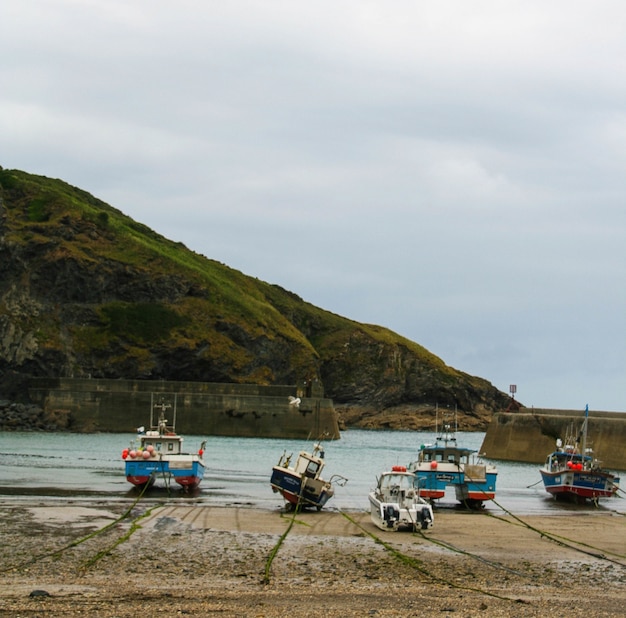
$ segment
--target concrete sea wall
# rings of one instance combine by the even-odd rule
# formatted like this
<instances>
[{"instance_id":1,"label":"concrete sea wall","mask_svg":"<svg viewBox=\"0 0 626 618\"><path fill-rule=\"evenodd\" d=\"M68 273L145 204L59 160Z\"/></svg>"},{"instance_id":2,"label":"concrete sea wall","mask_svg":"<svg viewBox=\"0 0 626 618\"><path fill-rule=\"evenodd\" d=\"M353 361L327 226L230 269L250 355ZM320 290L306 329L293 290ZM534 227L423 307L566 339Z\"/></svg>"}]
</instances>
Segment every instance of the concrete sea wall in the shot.
<instances>
[{"instance_id":1,"label":"concrete sea wall","mask_svg":"<svg viewBox=\"0 0 626 618\"><path fill-rule=\"evenodd\" d=\"M321 397L315 384L307 386L266 386L237 384L128 380L80 379L61 378L32 380L29 390L31 400L57 419L65 415L67 430L82 432L134 432L138 426L149 426L152 398L161 397L176 407L176 431L184 435L208 435L302 439L340 439L337 417L332 400ZM299 407L289 403L289 397L301 398ZM174 408L166 414L169 422L173 421Z\"/></svg>"},{"instance_id":2,"label":"concrete sea wall","mask_svg":"<svg viewBox=\"0 0 626 618\"><path fill-rule=\"evenodd\" d=\"M522 408L518 411L495 414L487 430L480 452L485 454L490 459L527 462L540 464L544 462L548 454L554 450L556 439L560 438L565 442L566 436L578 433L584 419L584 411ZM626 413L589 411L587 445L593 448L594 454L607 469L626 470Z\"/></svg>"}]
</instances>

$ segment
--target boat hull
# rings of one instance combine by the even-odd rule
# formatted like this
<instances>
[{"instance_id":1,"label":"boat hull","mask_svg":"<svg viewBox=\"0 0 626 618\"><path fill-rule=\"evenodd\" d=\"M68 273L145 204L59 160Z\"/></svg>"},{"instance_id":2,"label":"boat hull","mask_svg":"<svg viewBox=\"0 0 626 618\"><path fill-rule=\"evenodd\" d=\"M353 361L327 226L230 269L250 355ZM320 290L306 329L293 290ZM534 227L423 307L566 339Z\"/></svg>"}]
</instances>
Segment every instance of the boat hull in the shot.
<instances>
[{"instance_id":1,"label":"boat hull","mask_svg":"<svg viewBox=\"0 0 626 618\"><path fill-rule=\"evenodd\" d=\"M432 527L434 519L431 506L423 503L412 503L408 505L395 502L382 502L377 496L375 492L369 493L370 513L372 522L379 528L386 531L396 531L400 529L420 530L425 530Z\"/></svg>"},{"instance_id":2,"label":"boat hull","mask_svg":"<svg viewBox=\"0 0 626 618\"><path fill-rule=\"evenodd\" d=\"M464 471L455 466L441 466L436 469L431 468L430 465L424 465L418 464L415 470L420 497L430 500L442 499L445 495L447 486L454 487L456 499L461 502L469 501L477 503L494 499L496 491L497 472L487 472L480 478L472 477Z\"/></svg>"},{"instance_id":3,"label":"boat hull","mask_svg":"<svg viewBox=\"0 0 626 618\"><path fill-rule=\"evenodd\" d=\"M540 470L545 490L553 496L558 497L591 500L595 500L614 496L617 492L620 479L609 473L600 471L589 471L583 470L579 471L571 470L550 471L542 469Z\"/></svg>"},{"instance_id":4,"label":"boat hull","mask_svg":"<svg viewBox=\"0 0 626 618\"><path fill-rule=\"evenodd\" d=\"M270 482L273 491L281 494L286 501L294 506L311 506L320 510L334 494L334 491L331 484L320 479L315 479L299 475L290 469L279 466L273 467Z\"/></svg>"},{"instance_id":5,"label":"boat hull","mask_svg":"<svg viewBox=\"0 0 626 618\"><path fill-rule=\"evenodd\" d=\"M126 460L125 465L126 477L129 482L137 486L152 485L161 481L168 487L172 480L185 489L192 489L198 487L204 477L205 465L198 455L187 455L181 454L145 460Z\"/></svg>"},{"instance_id":6,"label":"boat hull","mask_svg":"<svg viewBox=\"0 0 626 618\"><path fill-rule=\"evenodd\" d=\"M129 474L127 473L126 477L128 482L136 486L141 487L147 486L149 487L153 485L155 481L155 477L151 475L133 474Z\"/></svg>"}]
</instances>

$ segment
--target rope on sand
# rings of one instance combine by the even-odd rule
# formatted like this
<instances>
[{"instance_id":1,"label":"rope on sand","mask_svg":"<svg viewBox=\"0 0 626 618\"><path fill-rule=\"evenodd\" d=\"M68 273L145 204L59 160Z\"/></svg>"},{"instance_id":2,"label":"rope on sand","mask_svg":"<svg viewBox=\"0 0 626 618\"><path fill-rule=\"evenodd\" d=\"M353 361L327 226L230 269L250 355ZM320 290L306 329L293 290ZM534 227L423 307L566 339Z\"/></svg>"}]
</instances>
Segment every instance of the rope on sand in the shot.
<instances>
[{"instance_id":1,"label":"rope on sand","mask_svg":"<svg viewBox=\"0 0 626 618\"><path fill-rule=\"evenodd\" d=\"M395 557L403 563L415 569L428 578L440 584L443 584L458 589L467 590L502 600L518 603L526 602L521 600L499 595L495 593L479 588L459 584L447 579L432 574L424 565L420 560L402 553L365 528L343 510L339 512L349 521L377 543L381 545Z\"/></svg>"},{"instance_id":2,"label":"rope on sand","mask_svg":"<svg viewBox=\"0 0 626 618\"><path fill-rule=\"evenodd\" d=\"M598 559L607 561L616 565L626 568L626 564L608 557L606 553L621 558L626 558L625 555L601 549L581 541L546 532L529 524L493 499L492 502L499 508L515 520L515 522L510 521L501 517L487 512L483 512L484 515L498 520L507 523L515 525L516 522L520 525L559 545ZM586 547L593 551L588 551L582 547Z\"/></svg>"},{"instance_id":3,"label":"rope on sand","mask_svg":"<svg viewBox=\"0 0 626 618\"><path fill-rule=\"evenodd\" d=\"M280 537L275 546L271 549L265 564L264 576L262 582L265 586L270 583L270 576L271 566L274 559L287 536L291 530L301 509L302 505L302 497L306 483L302 483L300 494L299 494L297 503L294 508L292 517L286 530Z\"/></svg>"},{"instance_id":4,"label":"rope on sand","mask_svg":"<svg viewBox=\"0 0 626 618\"><path fill-rule=\"evenodd\" d=\"M418 532L423 539L429 542L459 554L467 556L485 564L495 569L501 570L523 577L528 577L528 575L519 571L515 570L500 563L485 558L479 555L457 547L451 544L426 535L422 530L418 530Z\"/></svg>"},{"instance_id":5,"label":"rope on sand","mask_svg":"<svg viewBox=\"0 0 626 618\"><path fill-rule=\"evenodd\" d=\"M0 573L21 569L31 565L43 559L51 557L57 558L64 552L81 544L107 531L125 519L129 517L132 511L142 498L149 484L147 482L142 489L141 493L126 511L119 517L103 527L85 536L71 542L65 546L57 550L34 556L28 560L6 568L0 569ZM135 522L149 514L156 506L133 520L133 526L131 526L131 531L111 546L111 548L128 539L132 533L140 527L135 525ZM94 563L106 554L109 550L99 553L96 558L86 564Z\"/></svg>"},{"instance_id":6,"label":"rope on sand","mask_svg":"<svg viewBox=\"0 0 626 618\"><path fill-rule=\"evenodd\" d=\"M133 533L140 529L142 527L137 523L142 519L148 517L156 507L160 506L155 504L155 506L147 510L136 518L132 520L130 528L127 533L116 539L113 543L97 553L97 554L88 560L81 566L81 570L83 571L94 565L94 564L107 555L116 547L129 539ZM84 540L90 537L86 537Z\"/></svg>"}]
</instances>

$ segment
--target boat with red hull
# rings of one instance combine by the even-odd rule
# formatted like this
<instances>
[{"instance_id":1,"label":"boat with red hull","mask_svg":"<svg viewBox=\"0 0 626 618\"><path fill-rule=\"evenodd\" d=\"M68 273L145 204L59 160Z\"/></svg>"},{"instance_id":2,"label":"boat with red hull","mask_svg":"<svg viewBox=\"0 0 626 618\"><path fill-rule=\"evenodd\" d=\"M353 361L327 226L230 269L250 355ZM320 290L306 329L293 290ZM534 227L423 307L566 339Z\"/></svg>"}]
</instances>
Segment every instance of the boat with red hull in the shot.
<instances>
[{"instance_id":1,"label":"boat with red hull","mask_svg":"<svg viewBox=\"0 0 626 618\"><path fill-rule=\"evenodd\" d=\"M173 406L161 398L156 404L153 396L151 410L150 429L139 428L136 440L132 441L130 447L123 450L122 458L125 462L125 471L128 482L139 487L151 486L160 480L168 489L172 480L186 490L196 489L204 476L205 467L204 456L205 441L195 453L184 452L183 447L184 438L176 433L175 428L176 408L174 403L174 421L170 424L164 413ZM153 412L158 412L157 424L153 423Z\"/></svg>"},{"instance_id":2,"label":"boat with red hull","mask_svg":"<svg viewBox=\"0 0 626 618\"><path fill-rule=\"evenodd\" d=\"M284 498L288 509L314 507L319 511L334 494L333 482L342 486L348 480L340 475L333 475L329 480L325 480L320 476L325 465L324 458L324 450L319 442L314 444L313 452L301 451L298 456L294 465L291 465L292 454L288 456L284 452L277 465L273 467L270 482L273 492L278 493Z\"/></svg>"},{"instance_id":3,"label":"boat with red hull","mask_svg":"<svg viewBox=\"0 0 626 618\"><path fill-rule=\"evenodd\" d=\"M456 434L456 410L452 421L450 412L443 413L441 425L439 419L439 410L437 406L437 436L434 444L421 444L417 460L409 463L408 470L416 475L416 483L419 488L419 496L433 503L445 497L447 487L453 488L456 500L469 508L482 508L484 502L495 499L498 470L495 465L484 460L482 455L473 449L457 445Z\"/></svg>"},{"instance_id":4,"label":"boat with red hull","mask_svg":"<svg viewBox=\"0 0 626 618\"><path fill-rule=\"evenodd\" d=\"M545 463L540 472L546 491L556 498L566 498L583 502L589 500L596 501L601 498L608 498L614 496L619 488L619 477L607 470L602 468L602 463L593 456L593 450L587 444L588 405L585 410L584 421L577 436L569 435L564 446L560 438L556 443L556 450L548 455Z\"/></svg>"}]
</instances>

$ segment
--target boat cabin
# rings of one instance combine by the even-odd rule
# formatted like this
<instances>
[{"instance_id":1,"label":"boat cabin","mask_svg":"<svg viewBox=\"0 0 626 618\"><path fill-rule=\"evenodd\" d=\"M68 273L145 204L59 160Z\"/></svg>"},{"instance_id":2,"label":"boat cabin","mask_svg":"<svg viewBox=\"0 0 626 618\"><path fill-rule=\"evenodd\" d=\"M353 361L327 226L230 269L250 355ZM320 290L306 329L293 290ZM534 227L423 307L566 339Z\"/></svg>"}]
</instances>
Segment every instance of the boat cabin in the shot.
<instances>
[{"instance_id":1,"label":"boat cabin","mask_svg":"<svg viewBox=\"0 0 626 618\"><path fill-rule=\"evenodd\" d=\"M301 452L298 457L295 465L294 472L298 475L313 479L317 478L321 473L324 463L321 459L305 452Z\"/></svg>"},{"instance_id":2,"label":"boat cabin","mask_svg":"<svg viewBox=\"0 0 626 618\"><path fill-rule=\"evenodd\" d=\"M583 455L579 453L573 452L566 449L565 451L556 451L547 456L545 467L548 471L564 470L568 469L574 471L586 470L600 467L598 462L593 460L590 455Z\"/></svg>"},{"instance_id":3,"label":"boat cabin","mask_svg":"<svg viewBox=\"0 0 626 618\"><path fill-rule=\"evenodd\" d=\"M153 450L162 455L179 454L182 452L182 445L183 439L182 437L172 433L172 435L162 434L158 431L147 431L146 433L139 436L140 440L140 446L141 450ZM152 446L152 449L147 448Z\"/></svg>"},{"instance_id":4,"label":"boat cabin","mask_svg":"<svg viewBox=\"0 0 626 618\"><path fill-rule=\"evenodd\" d=\"M379 489L383 492L394 492L401 491L408 492L411 490L415 489L416 478L414 474L408 474L405 472L399 472L397 473L386 473L381 476L378 483Z\"/></svg>"},{"instance_id":5,"label":"boat cabin","mask_svg":"<svg viewBox=\"0 0 626 618\"><path fill-rule=\"evenodd\" d=\"M434 446L426 446L420 450L419 457L419 461L424 462L428 462L449 463L457 465L462 464L469 464L471 457L475 450L458 447Z\"/></svg>"}]
</instances>

